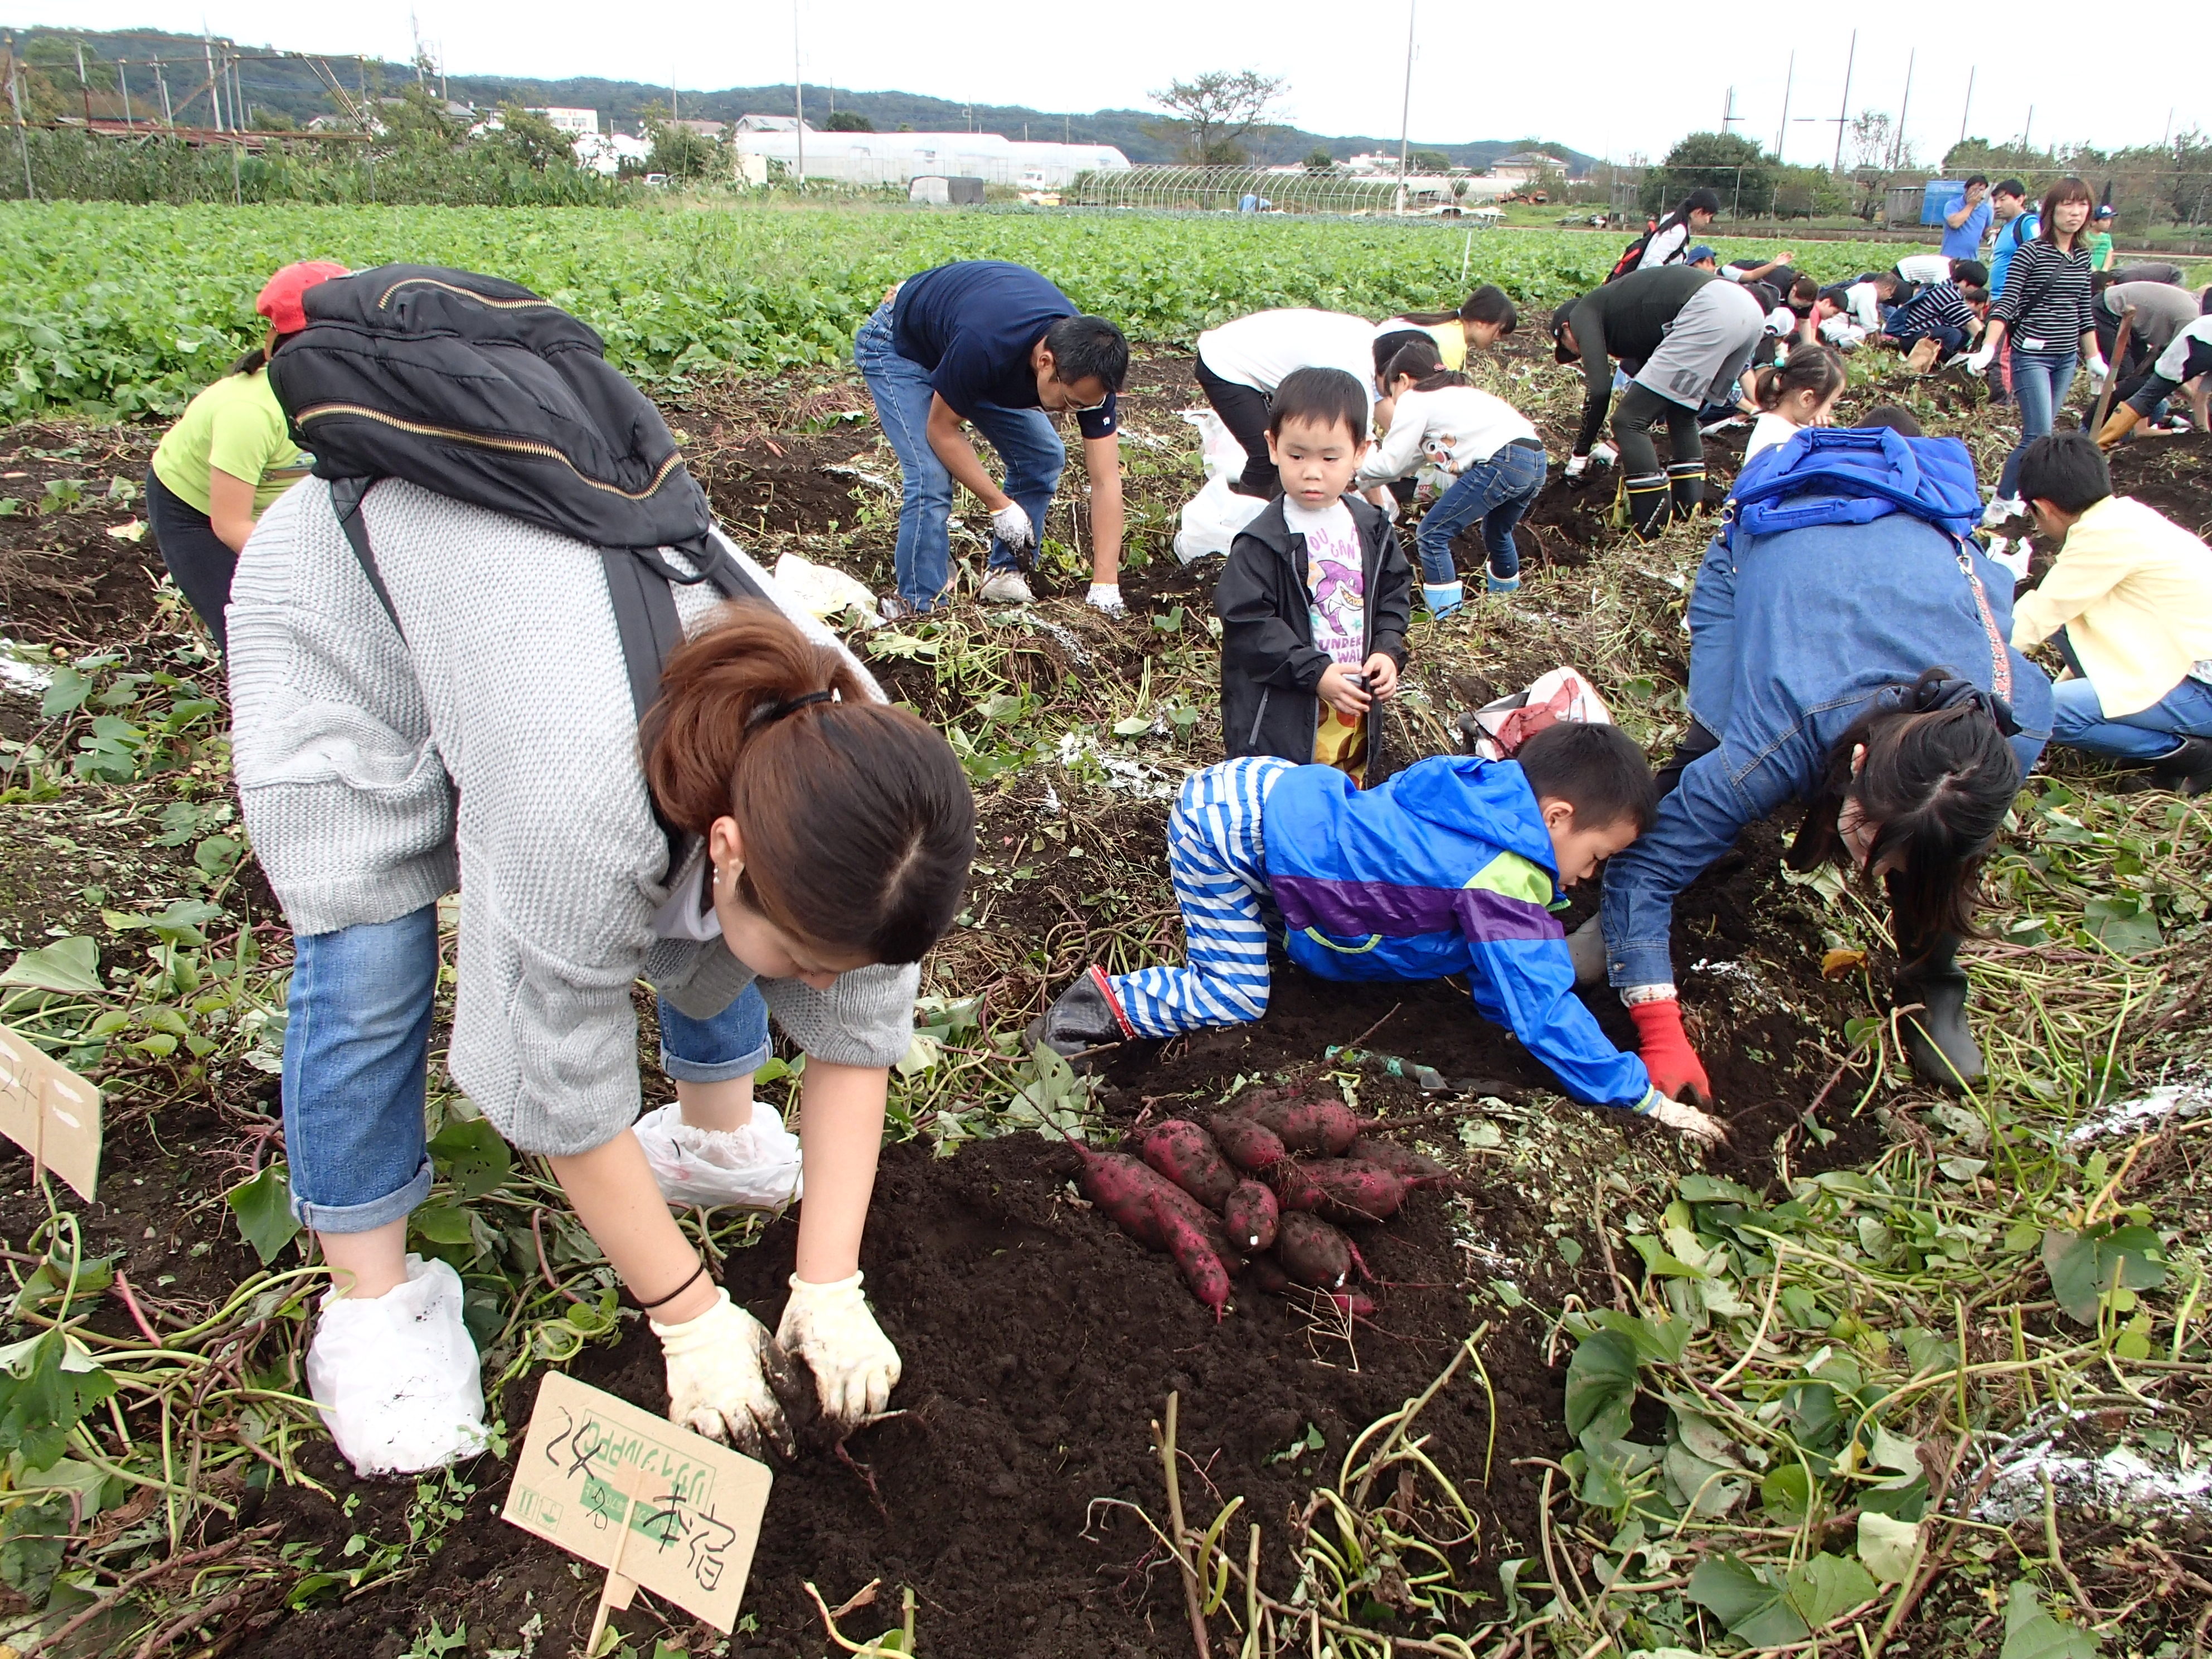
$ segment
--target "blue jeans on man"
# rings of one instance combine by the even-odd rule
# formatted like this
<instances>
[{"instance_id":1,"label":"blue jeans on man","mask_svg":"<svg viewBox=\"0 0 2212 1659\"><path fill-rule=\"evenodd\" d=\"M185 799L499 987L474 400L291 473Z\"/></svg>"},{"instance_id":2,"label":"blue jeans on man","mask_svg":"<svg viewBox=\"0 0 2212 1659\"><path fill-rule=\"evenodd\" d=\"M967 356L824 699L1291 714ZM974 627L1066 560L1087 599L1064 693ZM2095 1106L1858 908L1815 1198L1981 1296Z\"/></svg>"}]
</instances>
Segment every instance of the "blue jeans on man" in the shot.
<instances>
[{"instance_id":1,"label":"blue jeans on man","mask_svg":"<svg viewBox=\"0 0 2212 1659\"><path fill-rule=\"evenodd\" d=\"M2054 641L2076 677L2054 684L2053 741L2106 758L2130 762L2153 762L2171 755L2185 737L2212 738L2212 685L2188 676L2156 703L2125 716L2106 717L2093 685L2082 672L2067 635L2062 629Z\"/></svg>"},{"instance_id":2,"label":"blue jeans on man","mask_svg":"<svg viewBox=\"0 0 2212 1659\"><path fill-rule=\"evenodd\" d=\"M2070 342L2062 352L2038 352L2015 348L2012 355L2012 391L2020 411L2021 432L2021 442L2006 456L1997 488L1997 496L2009 501L2016 496L2019 470L2028 444L2052 431L2056 411L2063 405L2078 364L2078 349Z\"/></svg>"},{"instance_id":3,"label":"blue jeans on man","mask_svg":"<svg viewBox=\"0 0 2212 1659\"><path fill-rule=\"evenodd\" d=\"M951 576L950 519L955 482L929 444L926 429L934 393L928 370L893 348L892 307L888 302L877 309L856 335L854 356L877 407L879 422L900 462L903 485L894 565L898 595L918 611L930 611L939 600ZM1066 460L1065 445L1042 410L985 404L972 412L969 422L993 445L1006 463L1005 490L1040 532ZM1018 568L1015 552L994 537L987 562L993 572Z\"/></svg>"},{"instance_id":4,"label":"blue jeans on man","mask_svg":"<svg viewBox=\"0 0 2212 1659\"><path fill-rule=\"evenodd\" d=\"M1909 352L1920 338L1933 338L1941 347L1942 360L1947 360L1963 349L1966 343L1966 336L1964 331L1954 325L1938 325L1921 333L1899 333L1892 335L1899 349Z\"/></svg>"},{"instance_id":5,"label":"blue jeans on man","mask_svg":"<svg viewBox=\"0 0 2212 1659\"><path fill-rule=\"evenodd\" d=\"M1536 499L1547 475L1547 457L1541 447L1518 441L1504 446L1492 457L1465 470L1424 517L1416 535L1425 584L1445 585L1458 580L1450 546L1454 538L1472 523L1480 520L1492 585L1512 583L1518 576L1518 555L1512 532Z\"/></svg>"},{"instance_id":6,"label":"blue jeans on man","mask_svg":"<svg viewBox=\"0 0 2212 1659\"><path fill-rule=\"evenodd\" d=\"M439 963L436 906L428 905L391 921L295 938L295 964L289 997L282 1079L284 1138L294 1215L309 1228L330 1233L366 1232L405 1216L428 1196L433 1179L424 1121L426 1073ZM768 1015L757 987L750 985L728 1008L709 1020L693 1020L661 1001L662 1068L672 1079L710 1082L752 1074L769 1056Z\"/></svg>"}]
</instances>

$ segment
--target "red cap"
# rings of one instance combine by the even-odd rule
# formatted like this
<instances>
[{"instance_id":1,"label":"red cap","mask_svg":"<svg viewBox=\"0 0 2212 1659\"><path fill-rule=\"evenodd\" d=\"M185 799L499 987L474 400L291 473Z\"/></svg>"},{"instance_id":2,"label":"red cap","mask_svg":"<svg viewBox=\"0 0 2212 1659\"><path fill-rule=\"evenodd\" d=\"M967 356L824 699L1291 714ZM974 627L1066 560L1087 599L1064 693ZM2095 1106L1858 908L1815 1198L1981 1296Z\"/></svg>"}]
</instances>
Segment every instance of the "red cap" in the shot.
<instances>
[{"instance_id":1,"label":"red cap","mask_svg":"<svg viewBox=\"0 0 2212 1659\"><path fill-rule=\"evenodd\" d=\"M305 327L307 321L302 299L305 290L327 279L349 274L347 266L326 260L307 260L288 264L271 276L257 297L256 310L270 321L278 334L295 333Z\"/></svg>"}]
</instances>

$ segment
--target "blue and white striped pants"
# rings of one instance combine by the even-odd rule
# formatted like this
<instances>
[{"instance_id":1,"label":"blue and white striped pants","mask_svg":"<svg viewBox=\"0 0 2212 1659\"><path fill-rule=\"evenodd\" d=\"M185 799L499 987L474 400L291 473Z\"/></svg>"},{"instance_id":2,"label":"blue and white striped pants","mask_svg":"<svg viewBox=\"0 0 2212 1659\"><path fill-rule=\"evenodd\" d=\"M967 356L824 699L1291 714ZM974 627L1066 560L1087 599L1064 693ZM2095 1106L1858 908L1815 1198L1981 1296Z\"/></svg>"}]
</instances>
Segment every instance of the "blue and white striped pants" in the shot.
<instances>
[{"instance_id":1,"label":"blue and white striped pants","mask_svg":"<svg viewBox=\"0 0 2212 1659\"><path fill-rule=\"evenodd\" d=\"M1114 978L1111 986L1130 1024L1140 1036L1164 1037L1196 1030L1255 1022L1266 1012L1269 995L1268 919L1273 911L1264 864L1261 823L1265 799L1292 763L1277 757L1239 757L1190 775L1182 787L1169 824L1169 870L1186 927L1188 965L1147 969Z\"/></svg>"}]
</instances>

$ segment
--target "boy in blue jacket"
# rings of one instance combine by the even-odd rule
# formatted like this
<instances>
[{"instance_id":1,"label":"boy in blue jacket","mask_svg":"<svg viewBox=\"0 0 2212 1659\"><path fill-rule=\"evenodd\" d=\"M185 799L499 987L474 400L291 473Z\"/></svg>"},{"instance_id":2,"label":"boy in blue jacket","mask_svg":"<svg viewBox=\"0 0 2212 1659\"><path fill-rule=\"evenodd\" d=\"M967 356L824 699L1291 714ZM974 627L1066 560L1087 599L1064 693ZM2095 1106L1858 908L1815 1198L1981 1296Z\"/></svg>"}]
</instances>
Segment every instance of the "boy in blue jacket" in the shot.
<instances>
[{"instance_id":1,"label":"boy in blue jacket","mask_svg":"<svg viewBox=\"0 0 2212 1659\"><path fill-rule=\"evenodd\" d=\"M1574 993L1575 968L1553 908L1562 886L1585 879L1647 829L1656 811L1656 784L1643 751L1616 726L1562 722L1530 737L1512 762L1448 756L1423 760L1366 793L1337 769L1269 757L1237 757L1187 779L1169 824L1170 874L1185 920L1189 963L1110 976L1094 965L1030 1028L1030 1037L1066 1054L1115 1042L1251 1022L1264 1015L1270 994L1269 937L1282 939L1292 963L1333 981L1423 980L1465 974L1478 1012L1510 1029L1578 1101L1629 1108L1707 1140L1725 1138L1718 1121L1654 1090L1642 1060L1615 1049Z\"/></svg>"}]
</instances>

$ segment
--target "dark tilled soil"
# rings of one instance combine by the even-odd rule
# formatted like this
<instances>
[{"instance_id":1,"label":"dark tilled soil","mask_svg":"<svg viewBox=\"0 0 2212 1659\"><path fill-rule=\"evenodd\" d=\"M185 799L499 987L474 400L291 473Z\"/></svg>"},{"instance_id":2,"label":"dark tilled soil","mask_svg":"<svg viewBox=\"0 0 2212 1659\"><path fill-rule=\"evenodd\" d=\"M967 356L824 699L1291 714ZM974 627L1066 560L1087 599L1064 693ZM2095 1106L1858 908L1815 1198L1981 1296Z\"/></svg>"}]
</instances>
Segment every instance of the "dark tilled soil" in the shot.
<instances>
[{"instance_id":1,"label":"dark tilled soil","mask_svg":"<svg viewBox=\"0 0 2212 1659\"><path fill-rule=\"evenodd\" d=\"M897 1418L860 1432L846 1448L857 1468L817 1449L778 1473L745 1601L765 1634L732 1643L738 1656L818 1655L831 1650L801 1583L811 1578L833 1606L878 1577L888 1592L850 1627L871 1634L894 1621L896 1586L914 1586L927 1650L979 1659L1157 1655L1188 1640L1179 1588L1134 1517L1096 1501L1115 1498L1164 1516L1163 1476L1147 1425L1178 1393L1185 1505L1202 1526L1233 1496L1262 1531L1264 1583L1287 1595L1296 1522L1316 1482L1333 1483L1351 1437L1428 1386L1472 1323L1451 1215L1459 1200L1424 1194L1389 1224L1358 1230L1379 1309L1348 1346L1280 1298L1242 1290L1218 1326L1163 1257L1146 1253L1072 1195L1073 1151L1027 1136L972 1146L945 1161L912 1144L886 1152L862 1254L873 1300L904 1361ZM489 1484L424 1572L343 1606L289 1619L258 1650L272 1659L397 1651L401 1632L464 1612L476 1632L513 1631L535 1608L552 1637L586 1620L596 1584L580 1582L544 1548L487 1519L503 1495ZM1557 1443L1559 1380L1520 1337L1492 1336L1482 1350L1497 1397L1496 1445L1480 1383L1466 1374L1421 1418L1431 1456L1460 1483L1483 1528L1462 1559L1481 1583L1490 1565L1535 1537L1533 1484L1510 1461ZM731 1293L772 1325L784 1301L796 1228L787 1221L727 1263ZM650 1337L637 1329L575 1364L582 1379L635 1401L661 1400L660 1362ZM288 1517L288 1537L342 1545L343 1533L387 1524L397 1489L381 1486L349 1521L316 1500L271 1497L264 1517ZM1473 1193L1486 1237L1508 1241L1538 1230L1511 1192ZM1327 1438L1324 1451L1279 1459L1312 1425ZM510 1422L523 1419L532 1389L520 1386L505 1403Z\"/></svg>"},{"instance_id":2,"label":"dark tilled soil","mask_svg":"<svg viewBox=\"0 0 2212 1659\"><path fill-rule=\"evenodd\" d=\"M55 424L15 426L0 435L0 498L20 504L0 520L0 635L89 648L116 644L136 636L155 614L161 560L149 529L131 539L107 533L143 520L143 481L160 431L143 428ZM78 503L43 512L49 483L76 484ZM125 486L118 495L109 495L118 479Z\"/></svg>"},{"instance_id":3,"label":"dark tilled soil","mask_svg":"<svg viewBox=\"0 0 2212 1659\"><path fill-rule=\"evenodd\" d=\"M2212 532L2212 434L2193 433L2185 435L2138 438L2118 448L2109 459L2115 493L2130 496L2158 510L2202 537Z\"/></svg>"}]
</instances>

